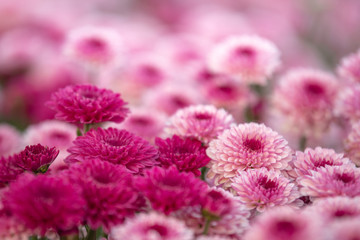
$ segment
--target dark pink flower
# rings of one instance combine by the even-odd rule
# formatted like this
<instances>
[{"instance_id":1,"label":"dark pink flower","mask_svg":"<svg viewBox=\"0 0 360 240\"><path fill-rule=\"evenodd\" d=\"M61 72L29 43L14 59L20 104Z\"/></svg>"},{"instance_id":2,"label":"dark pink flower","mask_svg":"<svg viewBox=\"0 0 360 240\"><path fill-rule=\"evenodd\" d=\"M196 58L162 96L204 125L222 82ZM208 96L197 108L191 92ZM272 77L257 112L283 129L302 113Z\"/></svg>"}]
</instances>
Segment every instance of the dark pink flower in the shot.
<instances>
[{"instance_id":1,"label":"dark pink flower","mask_svg":"<svg viewBox=\"0 0 360 240\"><path fill-rule=\"evenodd\" d=\"M55 119L73 123L86 124L99 123L107 121L117 122L118 123L123 121L126 117L129 111L125 106L126 104L118 93L115 93L110 90L105 89L101 89L95 86L89 85L76 85L63 88L52 94L51 99L47 104L52 109L56 111Z\"/></svg>"},{"instance_id":2,"label":"dark pink flower","mask_svg":"<svg viewBox=\"0 0 360 240\"><path fill-rule=\"evenodd\" d=\"M189 172L193 172L196 176L200 176L200 172L199 168L206 166L210 159L206 154L206 149L200 141L193 139L187 138L183 139L176 135L171 138L164 139L158 138L155 140L155 144L158 146L159 152L159 157L158 161L160 162L162 166L167 167L175 165L179 171Z\"/></svg>"},{"instance_id":3,"label":"dark pink flower","mask_svg":"<svg viewBox=\"0 0 360 240\"><path fill-rule=\"evenodd\" d=\"M197 178L191 173L179 172L175 166L165 169L158 167L153 167L152 169L145 172L143 177L139 177L136 182L137 187L149 201L153 209L168 214L184 207L196 205L200 204L202 199L198 195L206 191L207 187L206 183Z\"/></svg>"},{"instance_id":4,"label":"dark pink flower","mask_svg":"<svg viewBox=\"0 0 360 240\"><path fill-rule=\"evenodd\" d=\"M40 175L36 176L31 174L24 174L11 184L9 189L4 193L3 200L4 208L14 216L20 224L23 224L34 232L43 235L49 230L53 230L61 233L74 230L81 222L83 218L85 202L80 193L79 189L77 188L65 178L61 177L56 177L48 175Z\"/></svg>"},{"instance_id":5,"label":"dark pink flower","mask_svg":"<svg viewBox=\"0 0 360 240\"><path fill-rule=\"evenodd\" d=\"M19 168L16 164L16 160L15 156L10 156L8 157L0 157L0 188L14 180L21 174L24 172L24 169Z\"/></svg>"},{"instance_id":6,"label":"dark pink flower","mask_svg":"<svg viewBox=\"0 0 360 240\"><path fill-rule=\"evenodd\" d=\"M84 135L79 137L73 142L73 146L68 149L69 155L65 161L69 163L80 162L92 159L97 159L115 164L119 164L125 166L129 172L137 174L145 168L153 166L157 164L156 160L158 156L158 152L157 149L145 140L125 130L110 128L106 129L99 128L91 130Z\"/></svg>"},{"instance_id":7,"label":"dark pink flower","mask_svg":"<svg viewBox=\"0 0 360 240\"><path fill-rule=\"evenodd\" d=\"M105 161L97 160L90 160L82 163L74 165L69 171L70 177L72 179L80 185L86 202L86 210L85 219L88 225L93 229L101 227L107 232L114 226L122 223L126 217L132 216L140 207L141 199L133 186L133 177L123 166L115 165Z\"/></svg>"}]
</instances>

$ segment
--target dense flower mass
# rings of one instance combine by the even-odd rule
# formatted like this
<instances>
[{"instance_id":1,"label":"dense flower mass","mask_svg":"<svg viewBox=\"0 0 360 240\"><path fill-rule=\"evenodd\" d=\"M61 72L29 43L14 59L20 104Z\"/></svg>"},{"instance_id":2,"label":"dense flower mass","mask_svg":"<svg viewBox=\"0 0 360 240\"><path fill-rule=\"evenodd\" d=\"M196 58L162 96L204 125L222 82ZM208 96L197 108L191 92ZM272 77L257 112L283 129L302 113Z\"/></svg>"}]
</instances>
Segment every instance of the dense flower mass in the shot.
<instances>
[{"instance_id":1,"label":"dense flower mass","mask_svg":"<svg viewBox=\"0 0 360 240\"><path fill-rule=\"evenodd\" d=\"M125 106L126 104L118 93L115 93L107 89L101 89L95 86L89 85L76 85L63 88L54 93L53 94L50 101L48 102L48 106L56 112L56 119L72 123L87 124L102 123L100 122L110 121L119 123L125 119L129 111Z\"/></svg>"},{"instance_id":2,"label":"dense flower mass","mask_svg":"<svg viewBox=\"0 0 360 240\"><path fill-rule=\"evenodd\" d=\"M229 187L230 183L230 179L236 176L238 170L244 170L263 167L268 169L283 170L288 167L288 162L291 161L291 150L286 140L276 132L262 124L250 123L231 127L229 130L224 131L219 137L211 142L207 150L207 154L211 159L211 168L208 175L211 178L215 178L215 185L224 184Z\"/></svg>"},{"instance_id":3,"label":"dense flower mass","mask_svg":"<svg viewBox=\"0 0 360 240\"><path fill-rule=\"evenodd\" d=\"M68 150L70 154L65 161L69 163L75 163L93 159L97 159L108 162L125 166L128 171L135 174L139 173L144 169L153 166L157 164L156 159L158 156L158 150L145 140L127 131L113 128L103 129L99 128L97 129L92 129L83 136L78 137L73 143L73 145Z\"/></svg>"}]
</instances>

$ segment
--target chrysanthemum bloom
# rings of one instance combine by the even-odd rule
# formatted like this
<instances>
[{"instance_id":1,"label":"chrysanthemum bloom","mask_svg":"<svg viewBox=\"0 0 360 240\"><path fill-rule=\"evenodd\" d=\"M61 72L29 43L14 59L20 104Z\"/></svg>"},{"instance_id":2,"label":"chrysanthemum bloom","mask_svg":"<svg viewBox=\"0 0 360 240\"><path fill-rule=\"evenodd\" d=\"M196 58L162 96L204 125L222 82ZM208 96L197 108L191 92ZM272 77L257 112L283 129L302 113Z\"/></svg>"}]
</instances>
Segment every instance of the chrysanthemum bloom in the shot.
<instances>
[{"instance_id":1,"label":"chrysanthemum bloom","mask_svg":"<svg viewBox=\"0 0 360 240\"><path fill-rule=\"evenodd\" d=\"M28 240L31 234L28 229L27 229L15 219L15 218L4 213L1 213L0 220L0 238L3 240Z\"/></svg>"},{"instance_id":2,"label":"chrysanthemum bloom","mask_svg":"<svg viewBox=\"0 0 360 240\"><path fill-rule=\"evenodd\" d=\"M323 148L319 147L314 148L316 149L306 148L304 152L298 151L296 152L296 156L293 162L295 171L297 176L310 175L312 170L315 171L320 168L326 166L333 166L348 165L352 167L355 167L353 163L347 158L345 158L343 154L338 154L332 149Z\"/></svg>"},{"instance_id":3,"label":"chrysanthemum bloom","mask_svg":"<svg viewBox=\"0 0 360 240\"><path fill-rule=\"evenodd\" d=\"M321 221L315 214L311 214L297 211L289 207L280 207L268 211L264 213L256 218L254 223L248 230L245 235L243 239L246 240L296 240L313 239L324 240L324 233L322 230Z\"/></svg>"},{"instance_id":4,"label":"chrysanthemum bloom","mask_svg":"<svg viewBox=\"0 0 360 240\"><path fill-rule=\"evenodd\" d=\"M215 178L215 184L217 185L224 184L224 187L230 187L230 179L236 175L238 170L245 170L253 168L260 168L264 167L268 169L283 170L288 167L288 162L292 160L291 155L291 150L286 140L276 132L262 124L252 123L245 124L241 124L237 126L233 126L229 129L224 131L218 138L210 142L208 149L206 150L207 154L212 160L210 163L211 167L207 177L211 178Z\"/></svg>"},{"instance_id":5,"label":"chrysanthemum bloom","mask_svg":"<svg viewBox=\"0 0 360 240\"><path fill-rule=\"evenodd\" d=\"M87 26L82 28L73 29L69 34L64 46L64 54L77 61L82 64L93 66L116 64L120 60L119 56L123 56L122 52L123 52L121 41L121 38L116 30L106 27Z\"/></svg>"},{"instance_id":6,"label":"chrysanthemum bloom","mask_svg":"<svg viewBox=\"0 0 360 240\"><path fill-rule=\"evenodd\" d=\"M97 159L108 162L125 166L129 172L136 174L141 172L145 168L151 167L157 164L158 150L145 140L125 130L110 128L106 129L98 128L96 129L92 129L84 135L79 137L73 142L73 146L68 149L69 155L65 160L65 162L70 163L81 162L86 160Z\"/></svg>"},{"instance_id":7,"label":"chrysanthemum bloom","mask_svg":"<svg viewBox=\"0 0 360 240\"><path fill-rule=\"evenodd\" d=\"M123 222L126 217L133 216L136 211L140 210L139 208L140 198L133 185L133 178L131 174L127 172L123 166L115 165L105 161L97 160L89 160L71 167L69 173L71 178L80 185L86 202L86 207L85 220L92 229L96 229L102 227L108 233L113 226L123 223Z\"/></svg>"},{"instance_id":8,"label":"chrysanthemum bloom","mask_svg":"<svg viewBox=\"0 0 360 240\"><path fill-rule=\"evenodd\" d=\"M345 156L349 158L358 166L360 166L360 121L359 121L351 125L351 130L347 136L344 142L345 153L346 155Z\"/></svg>"},{"instance_id":9,"label":"chrysanthemum bloom","mask_svg":"<svg viewBox=\"0 0 360 240\"><path fill-rule=\"evenodd\" d=\"M171 138L164 139L158 138L154 141L159 150L159 158L158 160L162 166L166 168L170 166L175 165L179 171L190 172L194 173L197 177L201 175L199 168L206 166L211 159L206 155L206 149L200 141L193 139L187 138L183 139L176 135Z\"/></svg>"},{"instance_id":10,"label":"chrysanthemum bloom","mask_svg":"<svg viewBox=\"0 0 360 240\"><path fill-rule=\"evenodd\" d=\"M98 87L90 85L75 85L63 88L52 94L51 99L47 104L52 109L56 111L56 119L72 123L85 124L102 123L100 122L110 121L118 123L122 122L126 117L129 111L125 106L126 104L118 93L115 93L110 90L104 89L99 89Z\"/></svg>"},{"instance_id":11,"label":"chrysanthemum bloom","mask_svg":"<svg viewBox=\"0 0 360 240\"><path fill-rule=\"evenodd\" d=\"M234 122L233 117L223 109L218 109L211 105L195 105L197 106L192 106L178 110L170 119L169 125L167 126L166 130L169 134L173 134L178 135L182 137L187 137L194 138L206 144L207 144L214 139L226 129L230 127Z\"/></svg>"},{"instance_id":12,"label":"chrysanthemum bloom","mask_svg":"<svg viewBox=\"0 0 360 240\"><path fill-rule=\"evenodd\" d=\"M6 124L0 124L0 157L3 156L5 157L10 155L16 152L21 146L21 139L20 134L15 128L10 125Z\"/></svg>"},{"instance_id":13,"label":"chrysanthemum bloom","mask_svg":"<svg viewBox=\"0 0 360 240\"><path fill-rule=\"evenodd\" d=\"M351 198L344 196L338 196L336 197L329 197L316 200L313 205L312 205L306 210L313 211L319 213L324 220L328 222L341 221L348 218L352 219L360 217L360 197Z\"/></svg>"},{"instance_id":14,"label":"chrysanthemum bloom","mask_svg":"<svg viewBox=\"0 0 360 240\"><path fill-rule=\"evenodd\" d=\"M276 46L271 41L257 36L242 35L230 37L219 43L212 49L208 57L208 68L217 73L227 74L247 83L265 85L267 78L271 77L274 72L280 64L280 53Z\"/></svg>"},{"instance_id":15,"label":"chrysanthemum bloom","mask_svg":"<svg viewBox=\"0 0 360 240\"><path fill-rule=\"evenodd\" d=\"M16 165L16 160L15 156L9 156L7 157L0 157L0 188L4 186L12 181L14 181L18 176L24 172L24 170L20 168Z\"/></svg>"},{"instance_id":16,"label":"chrysanthemum bloom","mask_svg":"<svg viewBox=\"0 0 360 240\"><path fill-rule=\"evenodd\" d=\"M139 190L149 201L153 209L168 214L184 207L192 206L200 204L202 200L199 194L206 191L207 187L206 183L197 178L191 173L179 172L175 166L166 169L159 167L155 167L145 172L143 177L138 177L136 181L136 186Z\"/></svg>"},{"instance_id":17,"label":"chrysanthemum bloom","mask_svg":"<svg viewBox=\"0 0 360 240\"><path fill-rule=\"evenodd\" d=\"M360 218L355 218L357 219L345 219L341 221L335 222L337 223L332 224L329 232L329 237L326 239L333 240L356 240L360 239L360 227L359 229L360 223Z\"/></svg>"},{"instance_id":18,"label":"chrysanthemum bloom","mask_svg":"<svg viewBox=\"0 0 360 240\"><path fill-rule=\"evenodd\" d=\"M317 169L317 171L311 171L312 175L306 175L298 178L297 181L300 186L301 186L300 191L302 194L307 195L311 197L320 197L343 196L347 196L351 197L360 196L360 169L346 165L342 165L340 166L326 166L322 168Z\"/></svg>"},{"instance_id":19,"label":"chrysanthemum bloom","mask_svg":"<svg viewBox=\"0 0 360 240\"><path fill-rule=\"evenodd\" d=\"M334 110L336 115L344 117L352 122L356 122L360 120L360 86L356 85L349 87L341 90L337 99L335 108Z\"/></svg>"},{"instance_id":20,"label":"chrysanthemum bloom","mask_svg":"<svg viewBox=\"0 0 360 240\"><path fill-rule=\"evenodd\" d=\"M134 218L129 220L123 225L113 228L109 237L112 240L121 240L125 239L140 240L193 240L193 235L192 231L185 226L183 222L171 217L162 215L153 212L146 214L139 214Z\"/></svg>"},{"instance_id":21,"label":"chrysanthemum bloom","mask_svg":"<svg viewBox=\"0 0 360 240\"><path fill-rule=\"evenodd\" d=\"M239 171L237 176L231 180L234 182L231 185L242 203L249 209L255 209L261 212L269 208L277 206L287 205L295 201L300 195L297 186L291 181L280 174L280 172L272 170L268 170L264 167L259 169L253 169L246 171Z\"/></svg>"},{"instance_id":22,"label":"chrysanthemum bloom","mask_svg":"<svg viewBox=\"0 0 360 240\"><path fill-rule=\"evenodd\" d=\"M281 113L289 122L289 130L307 136L320 136L328 127L333 118L333 109L338 88L338 82L331 74L318 70L300 68L292 70L285 74L280 80L274 92L273 101L275 109Z\"/></svg>"},{"instance_id":23,"label":"chrysanthemum bloom","mask_svg":"<svg viewBox=\"0 0 360 240\"><path fill-rule=\"evenodd\" d=\"M4 193L3 200L4 209L10 212L18 222L38 234L43 235L49 230L53 230L62 233L74 230L81 222L83 218L85 202L80 193L79 189L77 188L65 178L46 175L41 175L35 176L31 174L24 174L11 184L9 190Z\"/></svg>"},{"instance_id":24,"label":"chrysanthemum bloom","mask_svg":"<svg viewBox=\"0 0 360 240\"><path fill-rule=\"evenodd\" d=\"M359 52L350 55L342 59L339 67L338 68L338 74L345 80L360 83L360 51L357 51Z\"/></svg>"}]
</instances>

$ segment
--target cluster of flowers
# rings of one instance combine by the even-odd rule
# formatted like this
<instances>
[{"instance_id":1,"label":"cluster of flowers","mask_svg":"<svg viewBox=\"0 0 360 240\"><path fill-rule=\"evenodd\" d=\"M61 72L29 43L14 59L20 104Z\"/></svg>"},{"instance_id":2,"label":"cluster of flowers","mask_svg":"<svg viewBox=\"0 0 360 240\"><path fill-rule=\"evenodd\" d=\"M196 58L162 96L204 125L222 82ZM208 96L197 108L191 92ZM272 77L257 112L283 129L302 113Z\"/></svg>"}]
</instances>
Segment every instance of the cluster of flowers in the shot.
<instances>
[{"instance_id":1,"label":"cluster of flowers","mask_svg":"<svg viewBox=\"0 0 360 240\"><path fill-rule=\"evenodd\" d=\"M11 240L246 240L352 240L360 238L360 50L344 57L338 64L333 62L357 39L353 30L359 27L358 0L347 0L348 5L329 0L332 4L319 3L309 7L317 19L329 24L340 34L323 39L310 31L311 23L299 20L303 14L298 5L301 1L280 0L281 5L259 1L224 0L210 5L208 1L174 0L165 1L153 0L118 1L120 6L110 0L73 1L69 0L55 0L48 5L42 0L30 0L22 5L12 0L0 1L0 20L10 12L12 21L0 21L0 118L16 125L0 123L0 239ZM311 51L306 50L295 35L299 35L314 47L335 73L325 70ZM109 13L116 10L134 13L120 17ZM348 16L346 26L338 26L338 18L343 18ZM274 33L268 33L270 16ZM309 63L315 68L299 67ZM109 9L106 15L98 9Z\"/></svg>"}]
</instances>

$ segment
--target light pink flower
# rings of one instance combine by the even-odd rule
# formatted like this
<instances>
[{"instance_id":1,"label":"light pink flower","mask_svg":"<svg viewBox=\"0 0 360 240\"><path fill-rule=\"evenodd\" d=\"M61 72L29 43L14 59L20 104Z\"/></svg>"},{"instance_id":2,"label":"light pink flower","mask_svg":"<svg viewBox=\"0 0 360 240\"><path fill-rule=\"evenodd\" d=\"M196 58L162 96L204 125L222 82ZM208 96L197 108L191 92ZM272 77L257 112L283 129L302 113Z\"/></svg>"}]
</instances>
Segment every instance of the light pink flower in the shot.
<instances>
[{"instance_id":1,"label":"light pink flower","mask_svg":"<svg viewBox=\"0 0 360 240\"><path fill-rule=\"evenodd\" d=\"M289 122L289 130L306 136L321 136L323 132L327 129L330 123L333 119L333 109L338 88L338 82L331 74L318 70L300 68L291 70L282 77L275 89L273 99L275 110L279 111Z\"/></svg>"},{"instance_id":2,"label":"light pink flower","mask_svg":"<svg viewBox=\"0 0 360 240\"><path fill-rule=\"evenodd\" d=\"M169 134L175 134L184 137L188 137L197 139L202 142L206 144L217 137L226 129L230 127L234 122L234 118L223 109L218 109L211 105L196 105L192 106L178 110L170 119L169 123L166 130Z\"/></svg>"},{"instance_id":3,"label":"light pink flower","mask_svg":"<svg viewBox=\"0 0 360 240\"><path fill-rule=\"evenodd\" d=\"M262 124L252 123L248 123L246 124L241 124L237 126L233 126L229 129L224 131L217 139L211 141L207 150L207 154L212 160L210 163L211 167L209 172L208 177L215 178L215 184L217 185L224 184L225 187L230 187L230 179L236 176L238 170L246 170L252 168L260 168L264 167L268 169L283 170L288 167L288 162L292 160L291 155L291 151L286 140L276 132Z\"/></svg>"},{"instance_id":4,"label":"light pink flower","mask_svg":"<svg viewBox=\"0 0 360 240\"><path fill-rule=\"evenodd\" d=\"M344 142L345 153L346 157L348 157L358 166L360 166L360 121L357 122L352 124L351 129Z\"/></svg>"},{"instance_id":5,"label":"light pink flower","mask_svg":"<svg viewBox=\"0 0 360 240\"><path fill-rule=\"evenodd\" d=\"M337 71L340 76L341 77L345 80L360 83L360 49L358 52L350 55L342 59L340 64L338 67Z\"/></svg>"},{"instance_id":6,"label":"light pink flower","mask_svg":"<svg viewBox=\"0 0 360 240\"><path fill-rule=\"evenodd\" d=\"M337 223L332 224L329 232L329 240L355 240L360 239L360 227L359 229L360 223L360 218L355 218L357 219L345 219L341 221L335 222Z\"/></svg>"},{"instance_id":7,"label":"light pink flower","mask_svg":"<svg viewBox=\"0 0 360 240\"><path fill-rule=\"evenodd\" d=\"M280 53L276 46L270 41L258 36L244 35L241 35L228 38L214 46L208 57L208 68L217 73L227 74L247 83L265 85L267 82L267 78L269 78L280 64Z\"/></svg>"},{"instance_id":8,"label":"light pink flower","mask_svg":"<svg viewBox=\"0 0 360 240\"><path fill-rule=\"evenodd\" d=\"M351 121L352 122L356 122L360 120L360 86L356 85L355 85L347 87L341 90L337 99L336 105L334 110L336 115L341 116Z\"/></svg>"},{"instance_id":9,"label":"light pink flower","mask_svg":"<svg viewBox=\"0 0 360 240\"><path fill-rule=\"evenodd\" d=\"M26 229L24 225L18 222L13 216L9 215L6 214L2 212L0 218L0 238L3 240L28 240L31 234L31 232L27 229Z\"/></svg>"},{"instance_id":10,"label":"light pink flower","mask_svg":"<svg viewBox=\"0 0 360 240\"><path fill-rule=\"evenodd\" d=\"M300 195L296 185L276 171L272 170L268 170L264 167L259 169L253 169L246 171L239 171L237 176L232 179L232 187L243 204L249 209L255 209L261 212L269 208L277 206L287 205L295 201Z\"/></svg>"},{"instance_id":11,"label":"light pink flower","mask_svg":"<svg viewBox=\"0 0 360 240\"><path fill-rule=\"evenodd\" d=\"M311 171L312 175L306 175L298 178L297 181L300 186L300 192L305 195L312 197L321 197L344 196L354 197L360 195L360 169L347 165L342 165L340 166L327 166L317 169L317 171Z\"/></svg>"},{"instance_id":12,"label":"light pink flower","mask_svg":"<svg viewBox=\"0 0 360 240\"><path fill-rule=\"evenodd\" d=\"M109 238L112 240L121 240L125 239L140 240L193 240L193 235L192 231L185 226L182 222L176 219L156 213L152 212L147 214L139 214L134 218L129 220L123 225L113 228Z\"/></svg>"},{"instance_id":13,"label":"light pink flower","mask_svg":"<svg viewBox=\"0 0 360 240\"><path fill-rule=\"evenodd\" d=\"M10 155L14 153L20 149L22 144L21 139L20 133L12 126L7 124L2 123L1 125L0 123L0 157L3 156L5 157Z\"/></svg>"}]
</instances>

